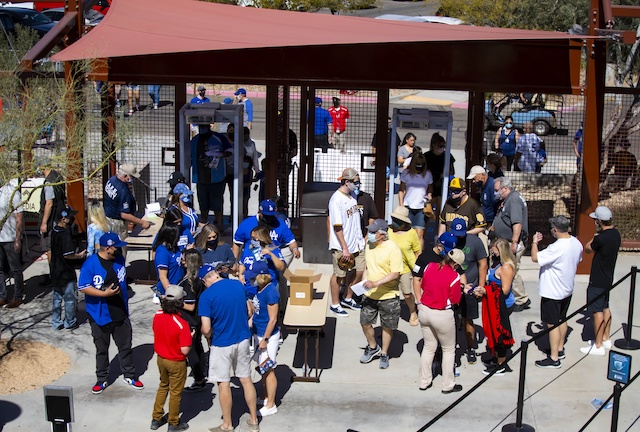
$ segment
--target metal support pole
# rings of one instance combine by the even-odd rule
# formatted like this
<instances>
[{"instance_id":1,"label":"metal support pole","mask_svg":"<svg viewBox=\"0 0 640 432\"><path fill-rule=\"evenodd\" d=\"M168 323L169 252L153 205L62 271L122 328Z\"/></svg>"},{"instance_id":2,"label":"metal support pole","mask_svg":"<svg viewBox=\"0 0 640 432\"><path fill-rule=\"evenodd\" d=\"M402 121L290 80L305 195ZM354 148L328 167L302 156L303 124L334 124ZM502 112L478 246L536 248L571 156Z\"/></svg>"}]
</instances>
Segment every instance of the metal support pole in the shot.
<instances>
[{"instance_id":1,"label":"metal support pole","mask_svg":"<svg viewBox=\"0 0 640 432\"><path fill-rule=\"evenodd\" d=\"M519 381L518 396L516 414L516 423L503 426L502 431L505 432L535 432L535 430L532 426L522 423L525 385L526 381L526 370L527 356L529 341L522 341L521 345L521 349Z\"/></svg>"},{"instance_id":2,"label":"metal support pole","mask_svg":"<svg viewBox=\"0 0 640 432\"><path fill-rule=\"evenodd\" d=\"M631 276L629 300L629 308L628 313L627 326L624 339L617 339L614 343L617 348L628 350L636 350L640 349L640 341L632 339L633 318L635 297L636 277L638 270L637 266L632 266L631 271Z\"/></svg>"},{"instance_id":3,"label":"metal support pole","mask_svg":"<svg viewBox=\"0 0 640 432\"><path fill-rule=\"evenodd\" d=\"M611 432L617 432L618 422L619 410L620 398L622 391L622 387L620 383L617 383L614 385L613 400L612 418L611 423Z\"/></svg>"}]
</instances>

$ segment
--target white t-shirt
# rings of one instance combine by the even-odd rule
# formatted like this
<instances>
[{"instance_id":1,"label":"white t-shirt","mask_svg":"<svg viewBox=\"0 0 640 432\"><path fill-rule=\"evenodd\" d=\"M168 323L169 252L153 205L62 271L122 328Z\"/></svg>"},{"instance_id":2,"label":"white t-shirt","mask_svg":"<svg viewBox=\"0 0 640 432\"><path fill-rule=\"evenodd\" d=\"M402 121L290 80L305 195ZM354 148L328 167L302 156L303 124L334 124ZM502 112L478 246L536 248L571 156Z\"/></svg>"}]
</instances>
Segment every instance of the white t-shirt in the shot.
<instances>
[{"instance_id":1,"label":"white t-shirt","mask_svg":"<svg viewBox=\"0 0 640 432\"><path fill-rule=\"evenodd\" d=\"M538 290L541 297L557 300L562 300L572 295L574 288L574 283L578 265L582 258L583 245L575 237L571 237L558 239L546 248L538 253L538 262L541 266L539 274L539 286Z\"/></svg>"},{"instance_id":2,"label":"white t-shirt","mask_svg":"<svg viewBox=\"0 0 640 432\"><path fill-rule=\"evenodd\" d=\"M401 182L405 183L405 194L403 202L403 205L411 209L423 209L425 205L428 186L433 183L433 177L430 171L426 171L424 176L417 174L411 175L408 170L404 170L401 174L400 178Z\"/></svg>"},{"instance_id":3,"label":"white t-shirt","mask_svg":"<svg viewBox=\"0 0 640 432\"><path fill-rule=\"evenodd\" d=\"M350 253L360 252L364 249L365 243L362 233L361 224L361 216L358 207L357 200L350 194L345 194L338 189L332 196L329 201L329 217L331 226L330 230L329 249L342 250L342 247L339 242L335 233L334 226L338 225L342 227L342 232Z\"/></svg>"},{"instance_id":4,"label":"white t-shirt","mask_svg":"<svg viewBox=\"0 0 640 432\"><path fill-rule=\"evenodd\" d=\"M0 232L0 242L13 242L16 238L16 219L15 214L24 212L22 206L18 206L22 202L20 190L17 190L13 198L13 206L15 209L4 224ZM3 219L12 206L10 204L11 196L14 190L18 189L19 183L17 179L12 179L5 185L0 188L0 220Z\"/></svg>"}]
</instances>

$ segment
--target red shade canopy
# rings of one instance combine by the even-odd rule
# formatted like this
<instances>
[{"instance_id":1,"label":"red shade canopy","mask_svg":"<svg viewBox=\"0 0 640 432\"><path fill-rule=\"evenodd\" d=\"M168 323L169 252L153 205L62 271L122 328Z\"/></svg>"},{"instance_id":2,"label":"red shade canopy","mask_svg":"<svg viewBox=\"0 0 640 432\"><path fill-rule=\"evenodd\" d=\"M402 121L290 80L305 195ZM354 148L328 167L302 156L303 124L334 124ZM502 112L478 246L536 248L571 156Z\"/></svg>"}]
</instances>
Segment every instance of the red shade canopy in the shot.
<instances>
[{"instance_id":1,"label":"red shade canopy","mask_svg":"<svg viewBox=\"0 0 640 432\"><path fill-rule=\"evenodd\" d=\"M567 92L578 86L580 41L565 33L393 21L241 7L188 0L114 0L106 18L87 35L55 56L53 60L109 59L109 79L141 82L216 81L293 84L297 83L343 85L354 87L412 87L480 90L524 88L546 91Z\"/></svg>"}]
</instances>

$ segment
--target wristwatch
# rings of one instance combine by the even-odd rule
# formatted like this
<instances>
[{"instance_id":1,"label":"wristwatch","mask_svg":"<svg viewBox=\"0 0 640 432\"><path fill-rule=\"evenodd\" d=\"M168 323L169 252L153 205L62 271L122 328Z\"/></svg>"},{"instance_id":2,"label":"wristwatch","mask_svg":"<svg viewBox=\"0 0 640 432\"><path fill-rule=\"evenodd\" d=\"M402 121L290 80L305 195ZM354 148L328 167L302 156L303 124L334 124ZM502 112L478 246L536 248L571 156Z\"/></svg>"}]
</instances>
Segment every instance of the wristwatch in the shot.
<instances>
[{"instance_id":1,"label":"wristwatch","mask_svg":"<svg viewBox=\"0 0 640 432\"><path fill-rule=\"evenodd\" d=\"M267 337L262 339L264 340L268 343L269 342L269 338Z\"/></svg>"}]
</instances>

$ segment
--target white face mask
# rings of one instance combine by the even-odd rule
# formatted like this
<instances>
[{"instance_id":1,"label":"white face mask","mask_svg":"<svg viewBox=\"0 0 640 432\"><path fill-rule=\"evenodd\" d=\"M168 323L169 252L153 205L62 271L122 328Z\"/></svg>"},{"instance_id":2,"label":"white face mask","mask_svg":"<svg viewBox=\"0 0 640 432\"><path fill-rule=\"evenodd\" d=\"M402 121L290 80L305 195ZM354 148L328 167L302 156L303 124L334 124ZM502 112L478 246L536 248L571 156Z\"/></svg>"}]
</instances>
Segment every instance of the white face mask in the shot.
<instances>
[{"instance_id":1,"label":"white face mask","mask_svg":"<svg viewBox=\"0 0 640 432\"><path fill-rule=\"evenodd\" d=\"M376 243L377 239L376 237L376 233L373 233L369 232L367 236L367 239L369 243Z\"/></svg>"}]
</instances>

